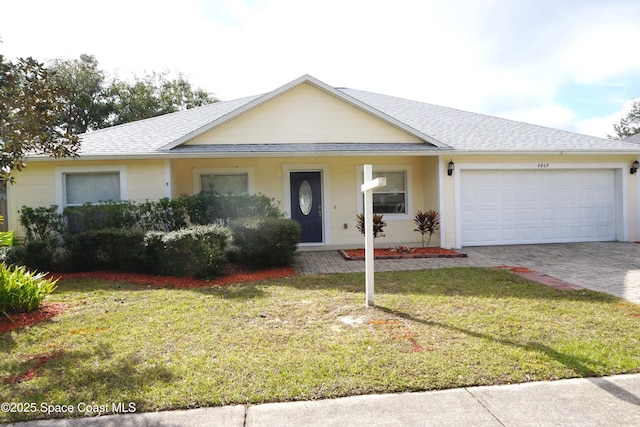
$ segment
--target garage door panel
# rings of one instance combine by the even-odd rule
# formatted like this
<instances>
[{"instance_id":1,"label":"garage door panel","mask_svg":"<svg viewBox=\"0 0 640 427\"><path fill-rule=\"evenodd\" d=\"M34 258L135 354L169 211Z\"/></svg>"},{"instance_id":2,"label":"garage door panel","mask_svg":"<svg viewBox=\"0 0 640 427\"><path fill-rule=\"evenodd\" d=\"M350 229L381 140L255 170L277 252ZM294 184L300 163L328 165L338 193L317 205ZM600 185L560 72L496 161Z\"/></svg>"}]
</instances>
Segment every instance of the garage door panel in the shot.
<instances>
[{"instance_id":1,"label":"garage door panel","mask_svg":"<svg viewBox=\"0 0 640 427\"><path fill-rule=\"evenodd\" d=\"M615 174L613 170L482 170L478 171L462 170L461 174L462 246L499 244L538 243L615 240L615 219L616 215L615 196Z\"/></svg>"}]
</instances>

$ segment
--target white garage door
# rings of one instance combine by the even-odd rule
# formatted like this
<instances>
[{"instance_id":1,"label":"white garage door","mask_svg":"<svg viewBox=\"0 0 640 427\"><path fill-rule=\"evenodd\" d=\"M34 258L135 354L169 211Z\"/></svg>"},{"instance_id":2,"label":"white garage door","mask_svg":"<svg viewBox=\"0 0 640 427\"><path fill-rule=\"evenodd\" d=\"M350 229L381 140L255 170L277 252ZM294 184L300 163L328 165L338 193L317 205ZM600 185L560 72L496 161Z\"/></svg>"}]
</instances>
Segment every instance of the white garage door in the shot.
<instances>
[{"instance_id":1,"label":"white garage door","mask_svg":"<svg viewBox=\"0 0 640 427\"><path fill-rule=\"evenodd\" d=\"M464 170L460 171L461 222L462 246L514 244L601 241L616 240L616 207L615 172L611 170Z\"/></svg>"}]
</instances>

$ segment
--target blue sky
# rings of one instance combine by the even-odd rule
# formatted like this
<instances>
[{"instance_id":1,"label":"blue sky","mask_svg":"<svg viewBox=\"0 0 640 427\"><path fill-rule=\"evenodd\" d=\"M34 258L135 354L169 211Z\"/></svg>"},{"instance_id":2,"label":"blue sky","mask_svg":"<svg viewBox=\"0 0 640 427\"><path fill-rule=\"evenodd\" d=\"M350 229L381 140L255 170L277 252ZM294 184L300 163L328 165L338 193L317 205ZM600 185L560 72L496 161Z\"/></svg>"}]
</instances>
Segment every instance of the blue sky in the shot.
<instances>
[{"instance_id":1,"label":"blue sky","mask_svg":"<svg viewBox=\"0 0 640 427\"><path fill-rule=\"evenodd\" d=\"M155 71L183 72L191 82L225 100L268 92L306 73L334 86L343 86L418 100L603 137L612 132L611 124L625 114L633 98L640 97L640 56L635 53L640 35L640 0L384 0L179 0L111 0L105 3L80 0L0 0L0 53L8 57L32 56L42 61L58 58L76 58L83 53L96 55L102 69L123 78Z\"/></svg>"}]
</instances>

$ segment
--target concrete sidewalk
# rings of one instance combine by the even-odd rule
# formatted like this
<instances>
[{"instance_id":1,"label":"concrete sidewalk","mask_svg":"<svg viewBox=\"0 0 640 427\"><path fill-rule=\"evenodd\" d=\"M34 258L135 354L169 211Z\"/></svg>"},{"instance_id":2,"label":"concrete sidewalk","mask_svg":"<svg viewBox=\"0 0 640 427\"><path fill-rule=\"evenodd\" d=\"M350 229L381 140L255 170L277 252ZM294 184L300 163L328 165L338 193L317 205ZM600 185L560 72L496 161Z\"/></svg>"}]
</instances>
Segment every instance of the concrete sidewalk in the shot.
<instances>
[{"instance_id":1,"label":"concrete sidewalk","mask_svg":"<svg viewBox=\"0 0 640 427\"><path fill-rule=\"evenodd\" d=\"M329 400L195 409L191 410L118 415L79 419L41 421L11 424L20 427L141 426L234 426L276 426L280 427L317 426L455 426L459 427L472 426L640 426L640 374L608 377L537 382L513 385L473 387L429 392L358 396Z\"/></svg>"}]
</instances>

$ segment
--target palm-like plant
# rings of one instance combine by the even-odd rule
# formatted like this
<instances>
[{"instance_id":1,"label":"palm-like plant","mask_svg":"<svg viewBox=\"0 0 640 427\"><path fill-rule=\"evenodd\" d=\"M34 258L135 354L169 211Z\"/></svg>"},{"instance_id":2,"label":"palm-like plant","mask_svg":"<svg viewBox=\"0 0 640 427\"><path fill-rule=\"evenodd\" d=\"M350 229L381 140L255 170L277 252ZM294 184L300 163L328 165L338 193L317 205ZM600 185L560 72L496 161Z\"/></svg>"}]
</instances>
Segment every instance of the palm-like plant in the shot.
<instances>
[{"instance_id":1,"label":"palm-like plant","mask_svg":"<svg viewBox=\"0 0 640 427\"><path fill-rule=\"evenodd\" d=\"M439 230L440 224L440 217L438 212L434 210L429 210L425 212L418 211L414 218L417 228L413 230L420 232L422 236L422 246L425 247L424 239L424 235L428 233L429 237L427 243L428 248L432 235Z\"/></svg>"},{"instance_id":2,"label":"palm-like plant","mask_svg":"<svg viewBox=\"0 0 640 427\"><path fill-rule=\"evenodd\" d=\"M383 214L373 214L373 233L374 241L378 237L384 237L385 235L383 232L384 227L386 226L386 222L383 221ZM365 221L363 213L357 215L357 221L356 226L363 236L365 235Z\"/></svg>"}]
</instances>

